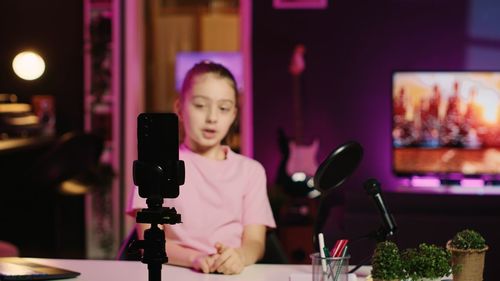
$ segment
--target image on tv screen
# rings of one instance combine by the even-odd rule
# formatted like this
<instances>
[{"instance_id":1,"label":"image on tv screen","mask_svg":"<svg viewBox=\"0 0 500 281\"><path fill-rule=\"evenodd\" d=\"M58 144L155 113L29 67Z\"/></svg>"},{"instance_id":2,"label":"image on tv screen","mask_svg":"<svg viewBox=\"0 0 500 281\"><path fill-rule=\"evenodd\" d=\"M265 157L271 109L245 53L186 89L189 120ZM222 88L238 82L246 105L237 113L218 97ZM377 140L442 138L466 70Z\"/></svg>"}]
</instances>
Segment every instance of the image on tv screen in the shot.
<instances>
[{"instance_id":1,"label":"image on tv screen","mask_svg":"<svg viewBox=\"0 0 500 281\"><path fill-rule=\"evenodd\" d=\"M500 72L473 71L451 72L413 72L408 71L393 73L392 90L392 127L393 169L396 174L436 174L457 173L465 175L471 175L500 174Z\"/></svg>"}]
</instances>

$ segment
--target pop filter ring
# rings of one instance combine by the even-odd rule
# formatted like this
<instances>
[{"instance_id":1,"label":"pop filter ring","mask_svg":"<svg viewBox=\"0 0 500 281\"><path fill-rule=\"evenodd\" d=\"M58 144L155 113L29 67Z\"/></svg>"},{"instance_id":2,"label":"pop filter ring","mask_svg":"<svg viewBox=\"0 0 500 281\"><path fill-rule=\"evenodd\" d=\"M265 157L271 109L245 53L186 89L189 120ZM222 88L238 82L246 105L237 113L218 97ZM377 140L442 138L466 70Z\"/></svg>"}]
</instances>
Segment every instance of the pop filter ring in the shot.
<instances>
[{"instance_id":1,"label":"pop filter ring","mask_svg":"<svg viewBox=\"0 0 500 281\"><path fill-rule=\"evenodd\" d=\"M319 201L318 213L314 225L313 248L318 249L317 237L323 226L327 217L330 206L327 206L324 201L329 190L339 187L355 170L361 161L363 154L363 148L358 142L350 141L341 145L332 151L325 160L321 163L314 176L314 187L321 192L322 195Z\"/></svg>"}]
</instances>

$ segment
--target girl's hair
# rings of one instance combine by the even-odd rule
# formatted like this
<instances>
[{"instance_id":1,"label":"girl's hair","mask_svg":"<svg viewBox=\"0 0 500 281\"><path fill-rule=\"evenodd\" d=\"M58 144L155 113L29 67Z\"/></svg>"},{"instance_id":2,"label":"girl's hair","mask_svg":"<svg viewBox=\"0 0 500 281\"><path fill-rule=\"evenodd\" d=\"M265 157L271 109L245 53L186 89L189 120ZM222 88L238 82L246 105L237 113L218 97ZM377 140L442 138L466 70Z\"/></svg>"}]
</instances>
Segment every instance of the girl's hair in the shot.
<instances>
[{"instance_id":1,"label":"girl's hair","mask_svg":"<svg viewBox=\"0 0 500 281\"><path fill-rule=\"evenodd\" d=\"M208 60L204 60L196 64L187 72L182 85L180 95L180 101L182 102L185 97L187 92L190 90L194 83L194 79L199 76L206 74L213 74L220 78L223 78L228 80L235 94L236 107L239 107L237 84L235 79L233 75L226 67L221 64L213 62ZM238 147L232 145L237 139L236 131L238 131L239 123L239 118L238 114L236 118L231 126L227 135L222 141L223 145L224 144L230 145L234 150ZM184 137L183 127L180 125L181 131L181 142Z\"/></svg>"},{"instance_id":2,"label":"girl's hair","mask_svg":"<svg viewBox=\"0 0 500 281\"><path fill-rule=\"evenodd\" d=\"M221 64L206 60L204 60L194 65L187 73L182 84L180 96L181 96L181 101L185 96L187 91L189 91L193 84L193 81L195 78L204 74L214 74L221 78L224 78L229 80L232 87L234 91L236 100L237 100L237 84L235 79L233 75L226 67Z\"/></svg>"}]
</instances>

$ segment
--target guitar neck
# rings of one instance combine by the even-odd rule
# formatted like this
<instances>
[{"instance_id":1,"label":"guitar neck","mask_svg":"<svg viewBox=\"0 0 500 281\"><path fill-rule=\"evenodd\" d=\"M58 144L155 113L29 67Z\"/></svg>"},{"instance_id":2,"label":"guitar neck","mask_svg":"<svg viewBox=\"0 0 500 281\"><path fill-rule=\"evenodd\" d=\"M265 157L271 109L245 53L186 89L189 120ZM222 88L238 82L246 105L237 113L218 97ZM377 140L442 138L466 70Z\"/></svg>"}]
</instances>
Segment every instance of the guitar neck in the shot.
<instances>
[{"instance_id":1,"label":"guitar neck","mask_svg":"<svg viewBox=\"0 0 500 281\"><path fill-rule=\"evenodd\" d=\"M295 136L295 140L298 144L303 142L303 122L302 109L301 86L301 80L300 82L301 76L299 75L294 75L293 78L292 90L293 100L293 113Z\"/></svg>"}]
</instances>

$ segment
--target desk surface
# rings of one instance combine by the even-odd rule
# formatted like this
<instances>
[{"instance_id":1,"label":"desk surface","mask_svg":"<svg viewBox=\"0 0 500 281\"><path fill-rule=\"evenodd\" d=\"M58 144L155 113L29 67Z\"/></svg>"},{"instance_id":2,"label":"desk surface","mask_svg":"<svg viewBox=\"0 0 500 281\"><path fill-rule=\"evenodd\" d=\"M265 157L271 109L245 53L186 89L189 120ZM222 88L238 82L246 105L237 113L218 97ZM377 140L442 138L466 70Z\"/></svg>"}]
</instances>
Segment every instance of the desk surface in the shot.
<instances>
[{"instance_id":1,"label":"desk surface","mask_svg":"<svg viewBox=\"0 0 500 281\"><path fill-rule=\"evenodd\" d=\"M148 276L147 265L141 263L136 261L115 261L93 260L42 259L38 258L30 258L29 260L35 262L65 268L71 270L81 272L80 276L74 279L67 279L67 280L90 281L130 280L139 281L148 281ZM212 281L288 281L289 277L292 273L303 274L311 273L311 265L283 265L255 264L247 267L241 274L232 276L216 274L207 274L199 273L187 268L168 265L164 265L162 269L162 281L174 280L191 281L189 280ZM366 268L361 268L360 271L367 272ZM358 278L358 280L364 280L364 278Z\"/></svg>"}]
</instances>

